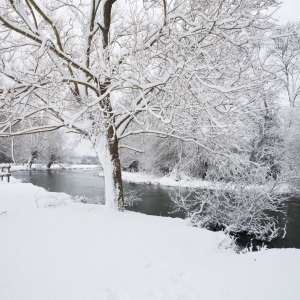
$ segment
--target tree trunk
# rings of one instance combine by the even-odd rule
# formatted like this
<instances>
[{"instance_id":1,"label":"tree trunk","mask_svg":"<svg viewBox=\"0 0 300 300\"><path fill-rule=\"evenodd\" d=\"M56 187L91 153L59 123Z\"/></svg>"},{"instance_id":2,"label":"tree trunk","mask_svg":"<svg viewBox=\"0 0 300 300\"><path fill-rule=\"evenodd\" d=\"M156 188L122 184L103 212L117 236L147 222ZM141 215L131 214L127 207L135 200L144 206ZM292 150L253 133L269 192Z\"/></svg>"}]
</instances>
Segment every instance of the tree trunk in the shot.
<instances>
[{"instance_id":1,"label":"tree trunk","mask_svg":"<svg viewBox=\"0 0 300 300\"><path fill-rule=\"evenodd\" d=\"M30 169L32 168L33 161L34 159L32 155L31 155L29 159L28 158L27 168Z\"/></svg>"},{"instance_id":2,"label":"tree trunk","mask_svg":"<svg viewBox=\"0 0 300 300\"><path fill-rule=\"evenodd\" d=\"M108 209L112 209L117 206L119 211L124 211L124 198L123 191L121 170L121 166L119 158L118 141L114 133L114 128L111 124L107 130L106 137L102 137L98 138L95 144L95 150L98 156L100 162L103 168L105 180L105 204Z\"/></svg>"},{"instance_id":3,"label":"tree trunk","mask_svg":"<svg viewBox=\"0 0 300 300\"><path fill-rule=\"evenodd\" d=\"M16 162L14 152L14 137L12 137L11 140L11 153L12 159L14 164L16 164Z\"/></svg>"},{"instance_id":4,"label":"tree trunk","mask_svg":"<svg viewBox=\"0 0 300 300\"><path fill-rule=\"evenodd\" d=\"M49 163L48 161L46 168L49 169L50 169L53 163L51 160Z\"/></svg>"},{"instance_id":5,"label":"tree trunk","mask_svg":"<svg viewBox=\"0 0 300 300\"><path fill-rule=\"evenodd\" d=\"M27 168L30 169L31 169L32 165L35 159L36 160L38 157L38 151L36 150L32 150L31 153L30 157L27 164Z\"/></svg>"},{"instance_id":6,"label":"tree trunk","mask_svg":"<svg viewBox=\"0 0 300 300\"><path fill-rule=\"evenodd\" d=\"M93 143L100 162L103 168L105 179L105 204L108 210L117 206L119 211L124 211L124 199L122 182L121 167L119 156L118 141L116 134L116 129L114 125L115 118L114 115L110 100L110 95L107 95L100 103L101 108L103 111L103 115L106 120L105 131L102 137L96 137L96 141ZM100 17L104 25L100 28L102 35L102 46L104 51L108 47L109 41L109 34L111 19L111 14L112 6L117 0L105 0L100 13ZM109 78L105 78L105 82L100 85L100 94L102 95L106 93L111 82ZM105 59L109 65L109 56ZM87 54L89 54L90 48L87 49Z\"/></svg>"}]
</instances>

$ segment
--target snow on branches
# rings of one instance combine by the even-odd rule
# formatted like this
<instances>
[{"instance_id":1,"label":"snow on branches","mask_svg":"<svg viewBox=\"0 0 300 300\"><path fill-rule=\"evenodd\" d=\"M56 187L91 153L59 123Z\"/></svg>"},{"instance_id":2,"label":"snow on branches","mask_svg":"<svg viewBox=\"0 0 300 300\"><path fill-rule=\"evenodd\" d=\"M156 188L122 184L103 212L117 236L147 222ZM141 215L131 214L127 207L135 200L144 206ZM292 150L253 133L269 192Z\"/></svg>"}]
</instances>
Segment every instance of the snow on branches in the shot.
<instances>
[{"instance_id":1,"label":"snow on branches","mask_svg":"<svg viewBox=\"0 0 300 300\"><path fill-rule=\"evenodd\" d=\"M250 127L254 119L259 117L259 96L265 82L271 79L270 75L254 63L259 55L258 45L271 37L274 24L269 9L277 7L279 1L221 0L208 1L182 0L170 1L106 0L62 1L41 2L33 0L10 0L2 3L0 9L0 36L3 41L1 45L0 82L0 136L12 136L54 130L63 127L89 138L98 150L104 139L108 154L106 158L111 166L106 168L110 173L110 194L122 211L124 206L119 155L119 140L131 135L148 134L171 137L194 143L213 153L230 155L231 145L217 145L217 138L229 132L240 137L239 124L248 122ZM29 124L44 124L33 126Z\"/></svg>"}]
</instances>

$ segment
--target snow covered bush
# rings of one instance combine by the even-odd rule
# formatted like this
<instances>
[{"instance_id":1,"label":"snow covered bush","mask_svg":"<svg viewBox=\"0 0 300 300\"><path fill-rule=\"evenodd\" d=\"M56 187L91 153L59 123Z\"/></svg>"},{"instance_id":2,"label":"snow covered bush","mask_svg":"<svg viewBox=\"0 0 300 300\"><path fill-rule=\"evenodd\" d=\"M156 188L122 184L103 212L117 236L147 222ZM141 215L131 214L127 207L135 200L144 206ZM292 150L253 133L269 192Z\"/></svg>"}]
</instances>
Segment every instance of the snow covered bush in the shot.
<instances>
[{"instance_id":1,"label":"snow covered bush","mask_svg":"<svg viewBox=\"0 0 300 300\"><path fill-rule=\"evenodd\" d=\"M73 197L73 201L74 200L77 202L79 202L91 204L97 204L104 205L105 203L105 195L103 194L98 196L92 197L83 196L78 195ZM140 201L141 201L141 197L140 199L141 194L136 190L125 190L124 197L125 207L129 207L133 206L135 202Z\"/></svg>"},{"instance_id":2,"label":"snow covered bush","mask_svg":"<svg viewBox=\"0 0 300 300\"><path fill-rule=\"evenodd\" d=\"M75 202L79 202L91 204L97 204L104 205L105 203L105 201L104 194L99 196L93 197L89 197L82 195L77 195L73 197L73 199Z\"/></svg>"},{"instance_id":3,"label":"snow covered bush","mask_svg":"<svg viewBox=\"0 0 300 300\"><path fill-rule=\"evenodd\" d=\"M254 181L250 184L245 181L237 181L211 188L193 191L186 196L183 196L179 193L172 197L175 207L175 211L184 211L188 220L193 225L199 227L207 228L211 230L224 230L225 233L234 234L244 234L251 235L260 240L270 241L284 232L285 213L283 203L285 199L283 195L279 193L279 180L266 184L262 185L260 180Z\"/></svg>"}]
</instances>

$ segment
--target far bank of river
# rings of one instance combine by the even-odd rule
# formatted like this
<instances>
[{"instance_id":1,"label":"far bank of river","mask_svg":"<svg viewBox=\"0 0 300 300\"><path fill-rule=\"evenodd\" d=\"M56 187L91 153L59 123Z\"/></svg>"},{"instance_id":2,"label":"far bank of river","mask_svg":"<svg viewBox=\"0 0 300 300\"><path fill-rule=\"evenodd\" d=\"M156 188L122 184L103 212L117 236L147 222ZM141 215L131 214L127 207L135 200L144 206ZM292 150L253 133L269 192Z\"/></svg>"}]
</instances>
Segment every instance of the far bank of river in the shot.
<instances>
[{"instance_id":1,"label":"far bank of river","mask_svg":"<svg viewBox=\"0 0 300 300\"><path fill-rule=\"evenodd\" d=\"M91 198L104 193L104 178L98 175L99 170L68 170L63 169L59 170L51 170L13 171L12 175L16 178L25 180L52 192L63 192L75 196L79 195ZM168 195L174 193L176 188L159 185L150 185L131 183L124 181L124 190L137 190L142 200L134 203L133 207L128 210L144 213L150 215L166 216L184 218L184 214L181 212L175 214L171 214L173 207L173 203ZM291 198L286 204L287 215L289 220L287 226L287 234L285 238L275 238L267 247L284 248L300 248L300 199L296 198ZM245 244L249 243L249 239L240 242Z\"/></svg>"}]
</instances>

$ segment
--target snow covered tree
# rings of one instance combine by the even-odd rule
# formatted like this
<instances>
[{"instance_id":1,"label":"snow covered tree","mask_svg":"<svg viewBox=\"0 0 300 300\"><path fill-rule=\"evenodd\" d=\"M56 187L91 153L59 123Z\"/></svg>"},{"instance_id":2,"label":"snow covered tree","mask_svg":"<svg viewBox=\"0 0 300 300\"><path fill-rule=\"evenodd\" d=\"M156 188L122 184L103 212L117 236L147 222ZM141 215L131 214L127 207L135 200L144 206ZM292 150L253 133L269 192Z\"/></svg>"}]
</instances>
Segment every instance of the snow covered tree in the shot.
<instances>
[{"instance_id":1,"label":"snow covered tree","mask_svg":"<svg viewBox=\"0 0 300 300\"><path fill-rule=\"evenodd\" d=\"M0 110L6 119L0 123L0 136L11 136L56 130L63 127L87 137L91 140L104 170L107 207L114 207L116 202L120 210L124 210L124 201L119 154L119 148L127 146L119 143L131 135L150 134L178 139L196 144L211 153L228 156L232 147L218 146L215 140L227 131L239 137L239 130L235 126L241 118L257 110L257 100L251 91L258 89L269 78L268 74L255 70L252 63L256 53L256 44L269 38L274 24L268 9L278 6L278 0L215 0L211 1L201 0L150 1L128 0L97 0L65 1L55 0L42 2L34 0L6 0L0 3L1 44L0 85ZM25 119L41 120L48 125L29 126ZM18 123L18 130L11 130Z\"/></svg>"},{"instance_id":2,"label":"snow covered tree","mask_svg":"<svg viewBox=\"0 0 300 300\"><path fill-rule=\"evenodd\" d=\"M288 99L291 111L290 119L290 124L292 124L293 115L293 111L296 105L297 99L300 99L300 34L295 34L290 36L277 38L270 44L267 50L269 55L272 62L275 66L274 70L283 88L283 97ZM278 29L279 33L285 30L288 28L297 26L297 24L288 24Z\"/></svg>"},{"instance_id":3,"label":"snow covered tree","mask_svg":"<svg viewBox=\"0 0 300 300\"><path fill-rule=\"evenodd\" d=\"M41 153L43 150L44 143L43 142L43 138L41 133L36 133L38 134L34 134L27 136L26 136L23 138L24 146L29 153L26 154L29 156L27 164L27 168L30 169L31 169L33 163L39 158Z\"/></svg>"},{"instance_id":4,"label":"snow covered tree","mask_svg":"<svg viewBox=\"0 0 300 300\"><path fill-rule=\"evenodd\" d=\"M12 162L10 155L10 139L8 138L1 138L0 141L0 163Z\"/></svg>"},{"instance_id":5,"label":"snow covered tree","mask_svg":"<svg viewBox=\"0 0 300 300\"><path fill-rule=\"evenodd\" d=\"M276 93L284 99L283 103L288 103L288 105L283 105L280 112L281 124L281 128L279 128L279 122L278 117L274 116L268 115L269 121L269 133L271 128L273 138L277 133L277 137L281 134L281 153L277 152L277 157L280 157L281 163L281 167L285 173L291 175L289 176L297 175L299 171L299 150L299 139L297 133L299 129L299 102L300 96L300 33L289 36L277 38L270 42L266 48L266 54L268 58L268 64L272 66L271 70L276 78L278 87ZM276 29L279 34L288 29L299 26L297 23L290 23ZM270 123L271 119L275 120L277 118L277 126L270 127ZM273 150L278 138L272 141Z\"/></svg>"},{"instance_id":6,"label":"snow covered tree","mask_svg":"<svg viewBox=\"0 0 300 300\"><path fill-rule=\"evenodd\" d=\"M61 163L65 162L67 157L72 154L73 149L77 146L76 145L77 141L72 142L68 141L65 133L60 130L58 130L54 132L48 132L43 134L44 146L43 150L41 154L41 160L43 160L46 164L46 169L50 169L53 164L56 163Z\"/></svg>"}]
</instances>

